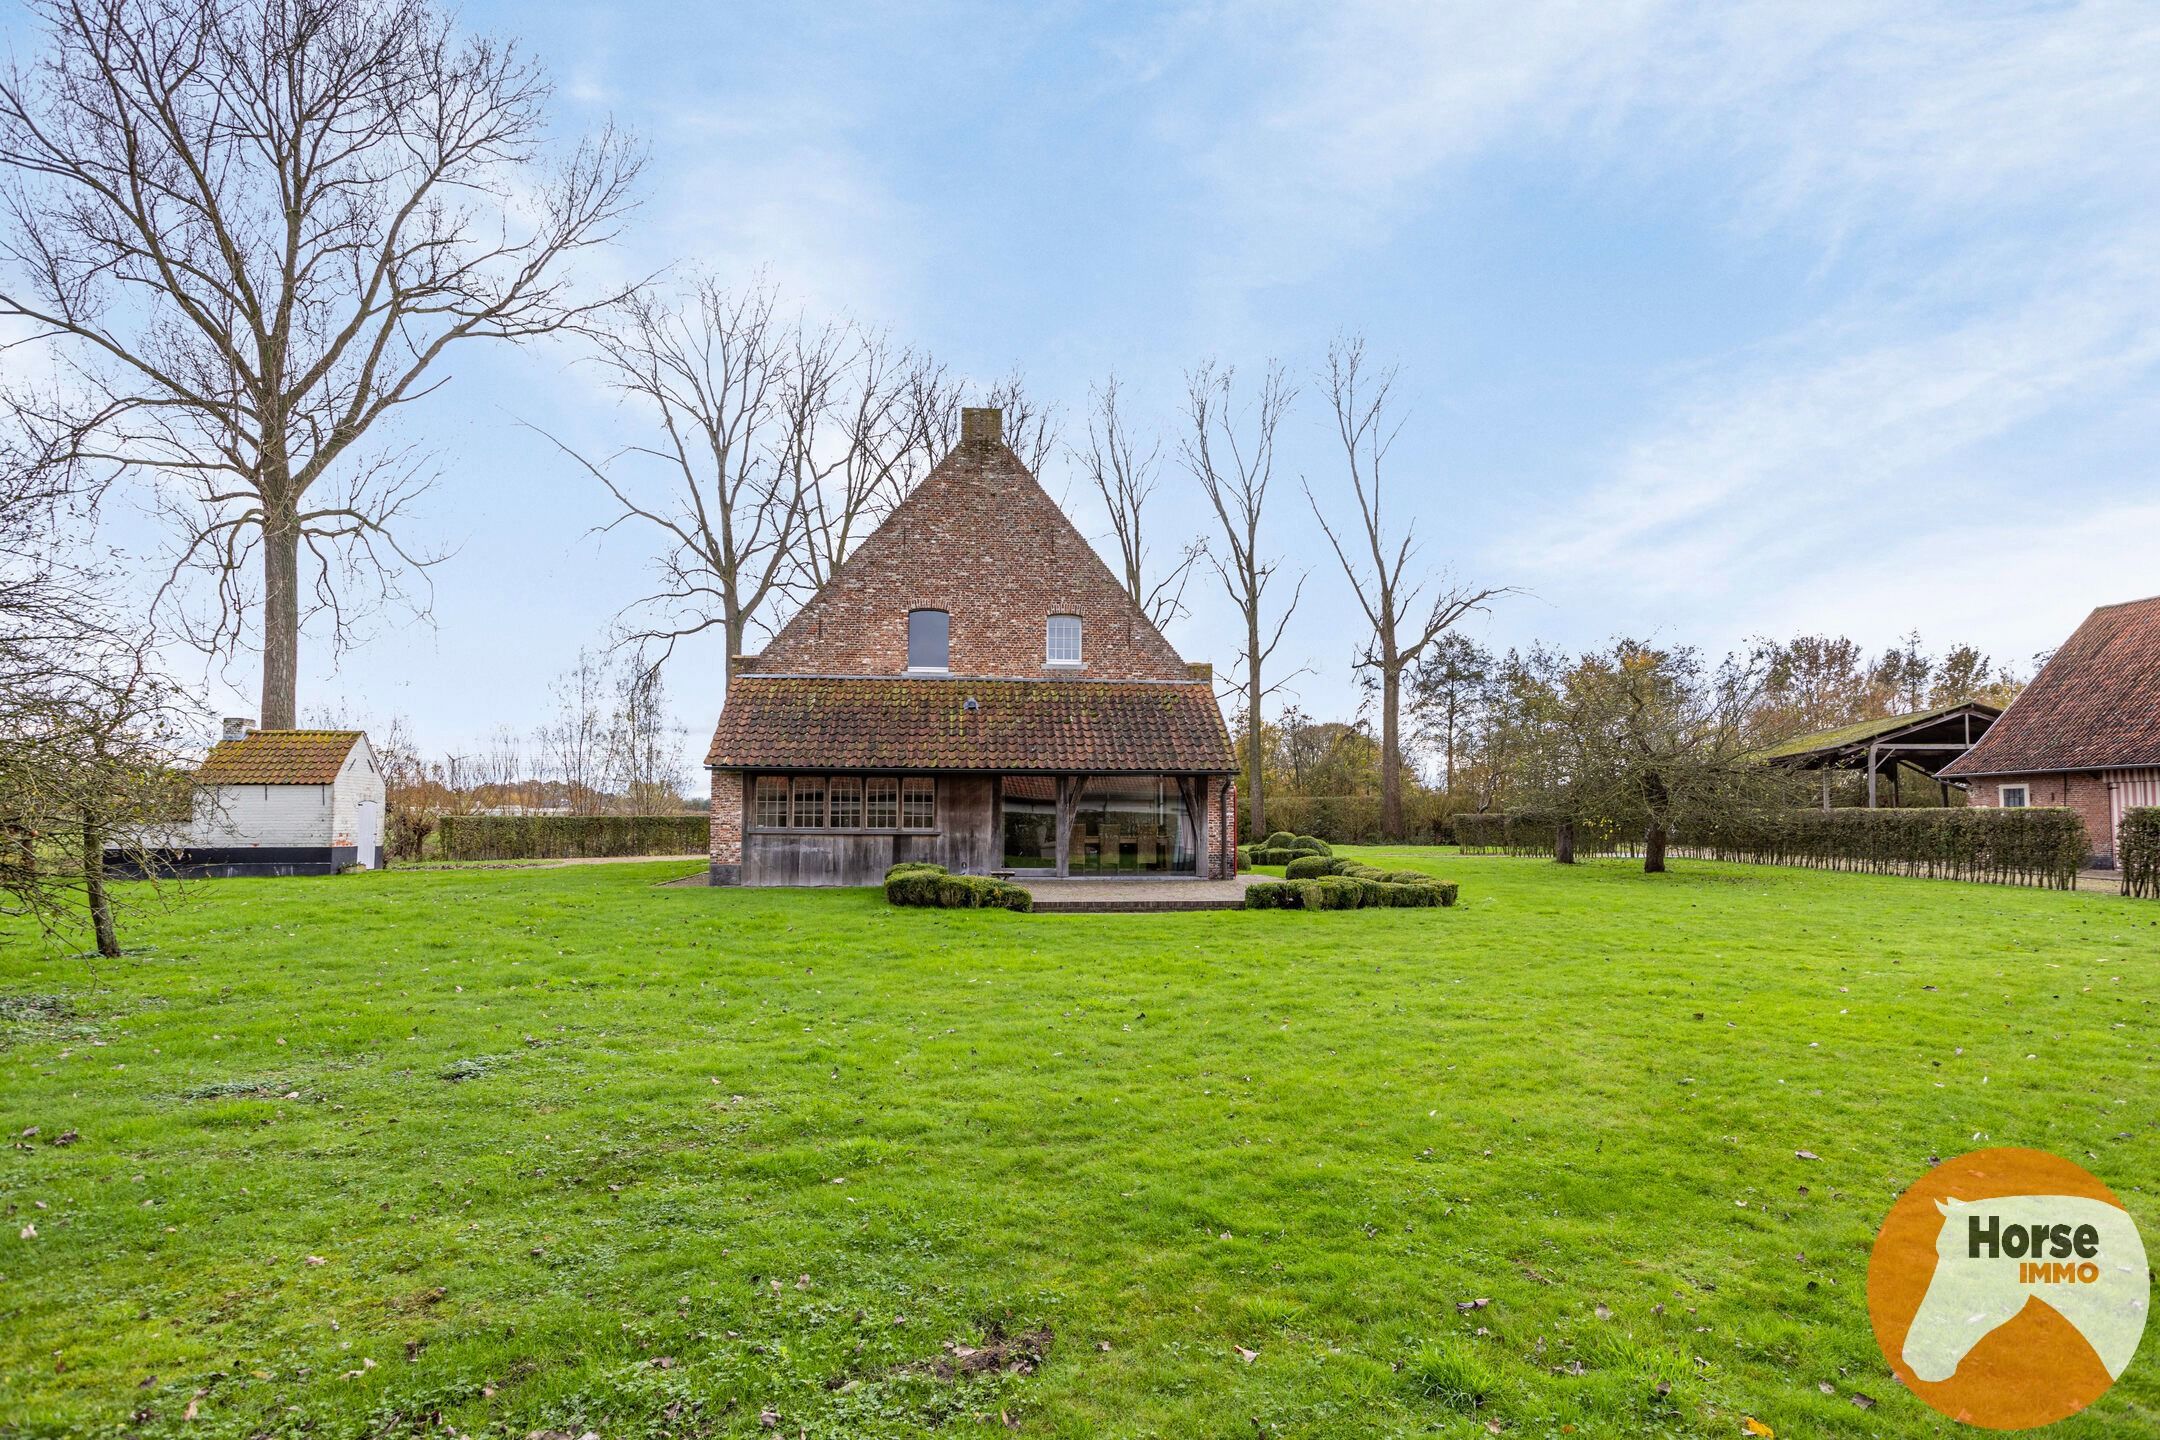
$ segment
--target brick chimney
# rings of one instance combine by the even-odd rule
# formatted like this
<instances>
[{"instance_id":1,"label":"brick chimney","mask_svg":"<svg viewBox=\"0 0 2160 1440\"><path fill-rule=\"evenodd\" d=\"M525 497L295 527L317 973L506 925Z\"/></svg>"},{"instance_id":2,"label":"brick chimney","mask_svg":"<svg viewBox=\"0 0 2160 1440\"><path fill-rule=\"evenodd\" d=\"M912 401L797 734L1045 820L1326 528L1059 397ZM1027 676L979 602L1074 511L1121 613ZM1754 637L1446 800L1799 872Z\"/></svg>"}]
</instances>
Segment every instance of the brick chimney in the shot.
<instances>
[{"instance_id":1,"label":"brick chimney","mask_svg":"<svg viewBox=\"0 0 2160 1440\"><path fill-rule=\"evenodd\" d=\"M257 727L253 718L226 717L222 719L221 741L229 742L243 739Z\"/></svg>"},{"instance_id":2,"label":"brick chimney","mask_svg":"<svg viewBox=\"0 0 2160 1440\"><path fill-rule=\"evenodd\" d=\"M971 407L961 409L961 447L966 448L992 448L1002 443L1002 410L994 407L976 408Z\"/></svg>"}]
</instances>

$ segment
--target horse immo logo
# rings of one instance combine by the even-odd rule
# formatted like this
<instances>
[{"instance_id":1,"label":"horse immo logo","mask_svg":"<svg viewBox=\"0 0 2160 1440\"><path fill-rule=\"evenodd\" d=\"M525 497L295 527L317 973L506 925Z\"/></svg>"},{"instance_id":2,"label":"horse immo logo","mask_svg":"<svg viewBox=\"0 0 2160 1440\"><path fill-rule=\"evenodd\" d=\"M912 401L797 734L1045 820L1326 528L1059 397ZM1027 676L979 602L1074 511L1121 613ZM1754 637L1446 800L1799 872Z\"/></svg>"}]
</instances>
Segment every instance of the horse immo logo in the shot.
<instances>
[{"instance_id":1,"label":"horse immo logo","mask_svg":"<svg viewBox=\"0 0 2160 1440\"><path fill-rule=\"evenodd\" d=\"M1921 1400L1953 1418L1991 1429L2019 1429L2052 1423L2091 1404L2121 1376L2139 1346L2149 1303L2150 1277L2141 1237L2127 1211L2095 1177L2068 1161L2039 1151L1991 1148L1943 1164L1899 1198L1879 1233L1869 1272L1869 1307L1878 1340L1898 1375Z\"/></svg>"}]
</instances>

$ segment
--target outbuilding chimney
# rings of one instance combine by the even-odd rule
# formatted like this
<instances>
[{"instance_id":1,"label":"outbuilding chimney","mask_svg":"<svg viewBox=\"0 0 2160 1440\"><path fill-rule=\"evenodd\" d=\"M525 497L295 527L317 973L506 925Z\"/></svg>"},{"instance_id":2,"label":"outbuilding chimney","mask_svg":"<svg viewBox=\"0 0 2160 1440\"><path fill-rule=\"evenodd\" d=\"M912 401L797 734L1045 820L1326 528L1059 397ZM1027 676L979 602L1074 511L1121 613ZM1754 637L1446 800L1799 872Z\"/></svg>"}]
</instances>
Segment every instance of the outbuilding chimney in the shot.
<instances>
[{"instance_id":1,"label":"outbuilding chimney","mask_svg":"<svg viewBox=\"0 0 2160 1440\"><path fill-rule=\"evenodd\" d=\"M256 723L252 718L234 717L225 717L222 721L221 741L227 742L242 740L256 728Z\"/></svg>"},{"instance_id":2,"label":"outbuilding chimney","mask_svg":"<svg viewBox=\"0 0 2160 1440\"><path fill-rule=\"evenodd\" d=\"M966 448L992 448L1002 443L1002 409L993 407L976 408L968 407L961 411L961 445Z\"/></svg>"}]
</instances>

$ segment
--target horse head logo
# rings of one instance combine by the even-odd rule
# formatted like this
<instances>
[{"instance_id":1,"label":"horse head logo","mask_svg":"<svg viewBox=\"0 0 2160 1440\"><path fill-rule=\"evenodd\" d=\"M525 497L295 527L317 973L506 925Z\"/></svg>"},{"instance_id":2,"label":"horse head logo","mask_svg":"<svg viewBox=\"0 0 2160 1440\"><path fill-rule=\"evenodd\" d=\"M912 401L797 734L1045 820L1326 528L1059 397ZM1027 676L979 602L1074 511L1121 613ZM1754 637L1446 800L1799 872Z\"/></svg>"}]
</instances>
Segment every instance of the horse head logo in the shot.
<instances>
[{"instance_id":1,"label":"horse head logo","mask_svg":"<svg viewBox=\"0 0 2160 1440\"><path fill-rule=\"evenodd\" d=\"M2052 1307L2084 1337L2111 1376L2119 1378L2137 1349L2144 1325L2148 1291L2147 1260L2136 1227L2123 1208L2083 1196L2036 1194L1981 1200L1939 1200L1934 1203L1942 1218L1933 1277L1905 1336L1902 1358L1916 1378L1930 1383L1950 1380L1973 1347L2035 1300Z\"/></svg>"}]
</instances>

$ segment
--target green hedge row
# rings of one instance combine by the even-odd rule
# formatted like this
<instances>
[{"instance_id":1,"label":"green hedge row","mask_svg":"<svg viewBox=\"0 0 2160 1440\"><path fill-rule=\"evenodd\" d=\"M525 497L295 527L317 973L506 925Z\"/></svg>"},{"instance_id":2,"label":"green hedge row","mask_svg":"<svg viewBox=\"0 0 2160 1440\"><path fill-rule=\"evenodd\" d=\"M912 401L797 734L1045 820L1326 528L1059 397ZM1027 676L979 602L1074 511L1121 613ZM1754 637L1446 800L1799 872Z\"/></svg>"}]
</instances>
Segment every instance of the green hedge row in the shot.
<instances>
[{"instance_id":1,"label":"green hedge row","mask_svg":"<svg viewBox=\"0 0 2160 1440\"><path fill-rule=\"evenodd\" d=\"M705 853L709 844L710 824L708 815L697 813L657 816L442 816L436 828L437 849L443 859L462 860L561 858L604 858Z\"/></svg>"},{"instance_id":2,"label":"green hedge row","mask_svg":"<svg viewBox=\"0 0 2160 1440\"><path fill-rule=\"evenodd\" d=\"M2014 809L1976 806L1944 809L1842 809L1763 812L1702 819L1680 828L1674 844L1709 858L2071 889L2090 850L2082 819L2068 808L2038 807Z\"/></svg>"},{"instance_id":3,"label":"green hedge row","mask_svg":"<svg viewBox=\"0 0 2160 1440\"><path fill-rule=\"evenodd\" d=\"M1390 907L1442 907L1455 905L1459 887L1418 871L1386 871L1354 860L1303 856L1288 869L1289 878L1282 882L1259 882L1248 887L1245 894L1246 908L1325 910Z\"/></svg>"},{"instance_id":4,"label":"green hedge row","mask_svg":"<svg viewBox=\"0 0 2160 1440\"><path fill-rule=\"evenodd\" d=\"M1271 794L1265 798L1269 824L1297 833L1327 835L1344 844L1387 843L1380 821L1379 796L1282 796ZM1401 843L1438 844L1451 841L1450 823L1455 813L1445 795L1417 793L1402 796L1404 834Z\"/></svg>"},{"instance_id":5,"label":"green hedge row","mask_svg":"<svg viewBox=\"0 0 2160 1440\"><path fill-rule=\"evenodd\" d=\"M1453 834L1464 853L1495 853L1515 855L1553 855L1563 817L1545 812L1464 813L1453 816ZM1579 856L1639 854L1640 838L1622 832L1616 824L1602 821L1577 821L1575 848Z\"/></svg>"},{"instance_id":6,"label":"green hedge row","mask_svg":"<svg viewBox=\"0 0 2160 1440\"><path fill-rule=\"evenodd\" d=\"M2140 898L2160 898L2160 808L2140 807L2126 810L2118 831L2118 862L2121 872L2122 890L2125 895Z\"/></svg>"},{"instance_id":7,"label":"green hedge row","mask_svg":"<svg viewBox=\"0 0 2160 1440\"><path fill-rule=\"evenodd\" d=\"M1455 905L1459 887L1444 882L1400 883L1333 875L1311 879L1253 884L1245 891L1245 908L1261 910L1337 910L1396 907L1441 907Z\"/></svg>"},{"instance_id":8,"label":"green hedge row","mask_svg":"<svg viewBox=\"0 0 2160 1440\"><path fill-rule=\"evenodd\" d=\"M884 882L885 895L890 904L942 908L997 908L1023 912L1031 910L1032 896L1024 887L992 878L951 874L945 867L927 862L904 862L889 869Z\"/></svg>"}]
</instances>

